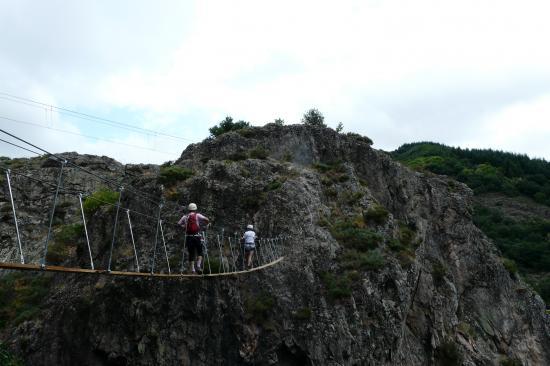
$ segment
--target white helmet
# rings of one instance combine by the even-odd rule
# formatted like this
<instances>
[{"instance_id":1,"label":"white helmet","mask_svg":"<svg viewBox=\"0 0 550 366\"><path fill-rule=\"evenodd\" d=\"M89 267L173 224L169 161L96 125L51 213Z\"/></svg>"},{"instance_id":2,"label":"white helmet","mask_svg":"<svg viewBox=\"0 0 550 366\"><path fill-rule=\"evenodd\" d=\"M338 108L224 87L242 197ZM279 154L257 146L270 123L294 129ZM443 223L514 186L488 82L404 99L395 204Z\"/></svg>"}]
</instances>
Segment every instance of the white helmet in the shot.
<instances>
[{"instance_id":1,"label":"white helmet","mask_svg":"<svg viewBox=\"0 0 550 366\"><path fill-rule=\"evenodd\" d=\"M249 224L248 226L247 224L247 229L252 230L253 229L253 225Z\"/></svg>"},{"instance_id":2,"label":"white helmet","mask_svg":"<svg viewBox=\"0 0 550 366\"><path fill-rule=\"evenodd\" d=\"M197 209L197 205L194 203L190 203L188 207L188 210L191 211L196 211Z\"/></svg>"}]
</instances>

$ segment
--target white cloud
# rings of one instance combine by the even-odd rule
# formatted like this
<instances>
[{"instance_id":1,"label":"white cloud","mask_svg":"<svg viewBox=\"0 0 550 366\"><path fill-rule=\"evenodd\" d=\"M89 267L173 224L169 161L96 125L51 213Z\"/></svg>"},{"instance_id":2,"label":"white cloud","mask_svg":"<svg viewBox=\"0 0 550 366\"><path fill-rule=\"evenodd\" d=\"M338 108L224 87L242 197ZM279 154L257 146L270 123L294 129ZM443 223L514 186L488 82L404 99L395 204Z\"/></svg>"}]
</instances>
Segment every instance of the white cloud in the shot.
<instances>
[{"instance_id":1,"label":"white cloud","mask_svg":"<svg viewBox=\"0 0 550 366\"><path fill-rule=\"evenodd\" d=\"M261 124L279 117L289 122L298 122L303 112L312 106L321 109L331 126L341 121L347 129L367 134L379 148L392 149L402 143L427 139L452 144L473 142L489 118L504 118L513 132L513 119L521 116L502 112L526 100L535 100L550 92L550 49L543 46L550 31L550 3L543 1L475 1L447 2L432 0L409 2L394 0L350 1L335 2L323 1L231 1L164 2L159 4L138 1L71 5L64 2L37 5L33 2L10 3L0 17L0 32L5 35L0 43L0 79L7 91L113 118L124 111L137 125L199 140L208 135L207 128L227 115ZM487 140L495 149L524 148L522 152L550 158L550 153L542 152L529 141L550 137L542 120L536 118L513 146L504 139ZM167 159L88 140L76 147L103 152L123 160L163 161ZM118 140L150 147L155 145L142 136L118 136ZM81 132L91 128L74 121L64 121ZM96 133L114 134L96 127ZM75 146L60 142L60 148ZM173 146L180 151L184 144Z\"/></svg>"},{"instance_id":2,"label":"white cloud","mask_svg":"<svg viewBox=\"0 0 550 366\"><path fill-rule=\"evenodd\" d=\"M477 138L464 142L464 146L482 148L490 147L520 153L524 153L529 150L531 156L536 157L550 159L548 144L550 140L550 94L530 100L518 102L505 107L493 114L487 116L480 121L479 134Z\"/></svg>"}]
</instances>

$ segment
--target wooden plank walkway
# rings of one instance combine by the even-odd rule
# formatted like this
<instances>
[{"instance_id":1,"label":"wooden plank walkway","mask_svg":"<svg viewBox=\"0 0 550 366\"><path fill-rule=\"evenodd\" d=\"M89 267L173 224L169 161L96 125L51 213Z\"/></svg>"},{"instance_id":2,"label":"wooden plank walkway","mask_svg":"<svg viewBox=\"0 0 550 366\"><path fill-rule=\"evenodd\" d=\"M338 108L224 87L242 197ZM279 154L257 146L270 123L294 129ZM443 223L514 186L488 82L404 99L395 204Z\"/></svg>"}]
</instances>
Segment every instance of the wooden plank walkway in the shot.
<instances>
[{"instance_id":1,"label":"wooden plank walkway","mask_svg":"<svg viewBox=\"0 0 550 366\"><path fill-rule=\"evenodd\" d=\"M117 271L97 270L78 268L72 267L52 266L48 265L43 268L39 265L35 264L29 264L7 263L0 262L0 268L3 269L17 270L36 271L44 271L64 273L101 274L111 276L141 277L164 278L193 278L216 277L239 275L257 271L271 267L285 259L281 257L274 261L248 270L223 273L217 273L197 275L189 274L172 274L139 272Z\"/></svg>"}]
</instances>

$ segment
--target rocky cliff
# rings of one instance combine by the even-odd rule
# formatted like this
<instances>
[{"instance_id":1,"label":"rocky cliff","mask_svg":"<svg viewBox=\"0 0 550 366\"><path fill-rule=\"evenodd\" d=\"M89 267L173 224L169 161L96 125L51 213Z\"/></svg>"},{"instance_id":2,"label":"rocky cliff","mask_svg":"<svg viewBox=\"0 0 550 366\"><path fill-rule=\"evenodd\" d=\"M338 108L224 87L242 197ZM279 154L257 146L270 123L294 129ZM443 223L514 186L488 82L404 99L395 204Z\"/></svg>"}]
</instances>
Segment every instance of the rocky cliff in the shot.
<instances>
[{"instance_id":1,"label":"rocky cliff","mask_svg":"<svg viewBox=\"0 0 550 366\"><path fill-rule=\"evenodd\" d=\"M232 132L189 146L173 165L193 175L163 181L164 191L159 184L160 167L149 165L124 166L108 158L65 154L66 158L87 169L148 193L146 197L165 200L160 216L169 224L181 216L181 205L194 200L201 211L212 219L215 228L235 232L251 221L263 236L287 234L291 237L284 242L284 261L268 269L235 277L168 280L114 278L107 275L17 275L4 273L4 302L13 308L4 311L0 340L29 365L177 365L550 365L550 320L541 299L515 275L506 270L496 248L472 223L472 192L464 185L444 177L416 173L392 160L386 153L373 149L369 138L316 127L271 125ZM18 177L14 177L15 195L27 259L38 263L46 232L54 188ZM65 265L88 265L82 237L62 248L66 225L78 221L80 213L73 191L97 191L104 185L76 168L65 168L64 186L67 190L55 215L53 245L62 254L49 259ZM89 229L96 266L105 267L113 230L113 207L103 206L89 212ZM5 161L15 172L55 182L60 163L44 158ZM15 235L4 179L0 205L1 223L0 254L16 262ZM147 271L155 227L146 218L136 219L134 235L140 246L140 260ZM116 234L114 269L134 270L133 253L128 250L128 230L121 224ZM39 283L41 295L32 314L23 317L14 310L21 308L17 290ZM123 206L156 217L158 206L130 190L124 190L121 200ZM170 260L181 252L181 233L175 225L165 225Z\"/></svg>"}]
</instances>

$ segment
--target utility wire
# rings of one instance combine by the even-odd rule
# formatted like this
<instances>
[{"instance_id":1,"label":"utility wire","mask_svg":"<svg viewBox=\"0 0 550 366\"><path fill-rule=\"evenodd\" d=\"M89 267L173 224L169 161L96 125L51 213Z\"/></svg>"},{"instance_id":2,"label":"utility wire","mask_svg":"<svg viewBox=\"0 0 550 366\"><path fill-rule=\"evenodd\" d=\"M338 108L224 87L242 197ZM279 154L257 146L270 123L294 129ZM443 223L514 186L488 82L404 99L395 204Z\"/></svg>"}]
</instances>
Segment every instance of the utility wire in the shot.
<instances>
[{"instance_id":1,"label":"utility wire","mask_svg":"<svg viewBox=\"0 0 550 366\"><path fill-rule=\"evenodd\" d=\"M4 139L0 139L0 141L1 141L8 144L19 148L35 154L39 156L42 155L42 154L32 150L26 148L21 146L5 140Z\"/></svg>"},{"instance_id":2,"label":"utility wire","mask_svg":"<svg viewBox=\"0 0 550 366\"><path fill-rule=\"evenodd\" d=\"M172 153L158 150L141 146L119 142L107 139L97 137L66 130L56 128L42 125L42 124L26 121L19 120L3 116L0 116L0 119L2 119L22 124L30 125L59 132L83 137L118 145L140 149L151 151L171 156L177 155L177 153Z\"/></svg>"},{"instance_id":3,"label":"utility wire","mask_svg":"<svg viewBox=\"0 0 550 366\"><path fill-rule=\"evenodd\" d=\"M110 179L101 176L74 163L73 162L49 152L31 143L8 132L0 128L0 132L1 132L11 137L45 153L61 161L66 161L68 165L70 165L89 174L106 183L114 185L116 187L120 187L120 183ZM129 185L130 188L127 188L128 190L157 205L158 205L158 201L151 198L146 194L136 189Z\"/></svg>"},{"instance_id":4,"label":"utility wire","mask_svg":"<svg viewBox=\"0 0 550 366\"><path fill-rule=\"evenodd\" d=\"M133 130L133 131L143 133L150 135L162 136L185 141L193 142L195 141L183 137L144 128L136 127L129 124L120 122L105 118L99 117L84 113L52 105L27 98L20 97L15 95L3 92L0 92L0 94L14 99L10 99L3 97L3 99L25 104L24 102L29 102L44 107L67 113L76 117L105 124L116 127Z\"/></svg>"},{"instance_id":5,"label":"utility wire","mask_svg":"<svg viewBox=\"0 0 550 366\"><path fill-rule=\"evenodd\" d=\"M11 168L4 166L0 166L0 169L2 169L5 171L10 170L10 174L26 178L35 182L39 183L43 185L52 187L53 189L57 188L57 185L51 183L25 174L20 173L11 169ZM60 188L60 191L63 191L68 194L74 194L81 193L81 191L76 189Z\"/></svg>"}]
</instances>

